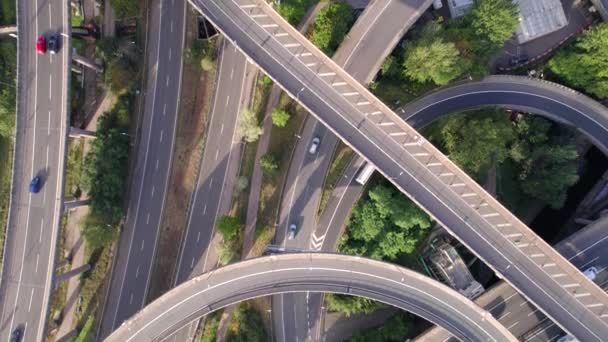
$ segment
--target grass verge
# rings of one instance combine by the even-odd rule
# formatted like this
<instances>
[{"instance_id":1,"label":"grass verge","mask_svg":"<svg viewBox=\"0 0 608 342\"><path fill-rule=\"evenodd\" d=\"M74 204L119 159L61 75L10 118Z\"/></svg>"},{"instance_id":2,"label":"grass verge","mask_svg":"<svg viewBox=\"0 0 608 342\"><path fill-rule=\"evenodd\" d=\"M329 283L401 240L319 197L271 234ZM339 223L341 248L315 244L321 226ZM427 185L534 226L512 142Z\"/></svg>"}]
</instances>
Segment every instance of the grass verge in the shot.
<instances>
[{"instance_id":1,"label":"grass verge","mask_svg":"<svg viewBox=\"0 0 608 342\"><path fill-rule=\"evenodd\" d=\"M46 340L50 341L54 340L56 336L53 335L53 331L57 328L61 322L61 313L65 305L67 292L68 282L63 280L52 293L51 296L50 308L48 314L49 316L47 322L47 333ZM57 254L58 258L57 262L61 262L66 254L65 249L66 229L68 216L65 213L62 217L60 235L59 237ZM72 267L68 262L65 266L59 267L55 270L55 277L67 271ZM54 319L58 317L58 321Z\"/></svg>"},{"instance_id":2,"label":"grass verge","mask_svg":"<svg viewBox=\"0 0 608 342\"><path fill-rule=\"evenodd\" d=\"M79 198L81 194L81 181L83 164L84 154L84 148L85 142L84 138L80 138L76 139L70 138L68 144L68 152L64 192L67 197Z\"/></svg>"},{"instance_id":3,"label":"grass verge","mask_svg":"<svg viewBox=\"0 0 608 342\"><path fill-rule=\"evenodd\" d=\"M2 263L3 253L9 206L12 174L12 166L14 149L13 140L2 137L0 137L0 228L0 266Z\"/></svg>"},{"instance_id":4,"label":"grass verge","mask_svg":"<svg viewBox=\"0 0 608 342\"><path fill-rule=\"evenodd\" d=\"M179 254L181 241L187 225L188 215L188 210L198 175L204 144L204 135L215 85L216 71L215 48L206 49L196 38L196 17L192 11L187 11L185 48L180 98L171 172L165 205L163 209L160 235L158 240L147 300L151 301L173 287L172 279ZM213 54L211 62L211 69L203 70L200 62L206 51Z\"/></svg>"},{"instance_id":5,"label":"grass verge","mask_svg":"<svg viewBox=\"0 0 608 342\"><path fill-rule=\"evenodd\" d=\"M291 116L285 127L273 127L271 134L267 153L273 156L276 160L278 164L278 169L271 173L265 173L262 182L256 231L256 241L252 252L260 253L255 255L260 255L267 243L270 242L269 236L273 236L280 208L281 195L291 160L293 151L298 141L298 136L307 113L305 109L296 104L286 93L282 93L277 107L286 110Z\"/></svg>"}]
</instances>

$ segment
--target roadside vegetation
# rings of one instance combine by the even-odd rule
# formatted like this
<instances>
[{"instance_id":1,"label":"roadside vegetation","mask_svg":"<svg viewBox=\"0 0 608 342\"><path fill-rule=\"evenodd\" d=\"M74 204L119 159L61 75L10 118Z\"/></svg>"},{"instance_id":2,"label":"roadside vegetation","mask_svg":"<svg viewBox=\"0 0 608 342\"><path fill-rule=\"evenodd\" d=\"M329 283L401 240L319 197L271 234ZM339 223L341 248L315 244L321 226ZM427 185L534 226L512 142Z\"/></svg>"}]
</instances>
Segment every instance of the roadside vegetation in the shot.
<instances>
[{"instance_id":1,"label":"roadside vegetation","mask_svg":"<svg viewBox=\"0 0 608 342\"><path fill-rule=\"evenodd\" d=\"M133 17L137 16L139 13L139 1L127 0L110 0L110 3L117 17L121 19Z\"/></svg>"},{"instance_id":2,"label":"roadside vegetation","mask_svg":"<svg viewBox=\"0 0 608 342\"><path fill-rule=\"evenodd\" d=\"M319 12L312 29L311 40L315 45L329 56L332 56L350 29L356 18L356 14L353 8L348 4L344 2L334 2L323 8Z\"/></svg>"},{"instance_id":3,"label":"roadside vegetation","mask_svg":"<svg viewBox=\"0 0 608 342\"><path fill-rule=\"evenodd\" d=\"M576 135L565 127L538 116L526 115L518 115L512 118L503 109L484 109L476 111L450 115L432 124L425 130L427 137L478 182L483 183L491 166L497 166L499 181L497 186L499 199L518 215L530 200L539 200L555 209L561 208L565 201L568 188L578 181L578 167L579 157L576 147Z\"/></svg>"},{"instance_id":4,"label":"roadside vegetation","mask_svg":"<svg viewBox=\"0 0 608 342\"><path fill-rule=\"evenodd\" d=\"M217 338L217 333L219 326L220 321L223 310L219 310L205 317L203 329L201 335L200 342L216 342Z\"/></svg>"},{"instance_id":5,"label":"roadside vegetation","mask_svg":"<svg viewBox=\"0 0 608 342\"><path fill-rule=\"evenodd\" d=\"M226 342L265 342L269 340L268 334L264 326L260 313L251 306L250 301L237 304L227 329L226 338Z\"/></svg>"},{"instance_id":6,"label":"roadside vegetation","mask_svg":"<svg viewBox=\"0 0 608 342\"><path fill-rule=\"evenodd\" d=\"M297 25L301 22L305 15L307 11L312 5L316 4L320 0L283 0L275 6L279 14L292 25Z\"/></svg>"},{"instance_id":7,"label":"roadside vegetation","mask_svg":"<svg viewBox=\"0 0 608 342\"><path fill-rule=\"evenodd\" d=\"M564 83L580 90L600 99L608 99L608 23L601 23L583 34L574 43L562 50L554 57L549 61L548 66L551 71L561 79Z\"/></svg>"},{"instance_id":8,"label":"roadside vegetation","mask_svg":"<svg viewBox=\"0 0 608 342\"><path fill-rule=\"evenodd\" d=\"M72 138L68 140L68 152L66 169L64 193L66 197L80 198L82 191L81 187L82 181L82 175L84 156L84 150L85 142L84 138L73 139Z\"/></svg>"},{"instance_id":9,"label":"roadside vegetation","mask_svg":"<svg viewBox=\"0 0 608 342\"><path fill-rule=\"evenodd\" d=\"M15 81L16 83L16 61L17 55L16 42L13 38L0 41L0 266L2 261L10 198L14 147L14 142L16 94ZM9 24L14 23L14 1L1 1L0 18L3 24Z\"/></svg>"},{"instance_id":10,"label":"roadside vegetation","mask_svg":"<svg viewBox=\"0 0 608 342\"><path fill-rule=\"evenodd\" d=\"M428 233L432 222L429 216L425 213L403 194L383 179L370 186L369 191L354 207L344 235L340 239L338 249L341 253L364 256L395 263L414 269L419 268L416 262L417 252ZM369 314L385 305L366 298L332 294L325 297L330 311L337 311L349 316L353 314Z\"/></svg>"},{"instance_id":11,"label":"roadside vegetation","mask_svg":"<svg viewBox=\"0 0 608 342\"><path fill-rule=\"evenodd\" d=\"M0 0L0 25L4 26L5 25L11 25L16 24L16 7L15 9L16 2L12 0Z\"/></svg>"},{"instance_id":12,"label":"roadside vegetation","mask_svg":"<svg viewBox=\"0 0 608 342\"><path fill-rule=\"evenodd\" d=\"M222 234L223 242L220 247L218 264L222 265L226 265L238 259L240 255L239 251L242 243L242 226L243 226L238 217L226 215L219 217L216 224L218 232Z\"/></svg>"},{"instance_id":13,"label":"roadside vegetation","mask_svg":"<svg viewBox=\"0 0 608 342\"><path fill-rule=\"evenodd\" d=\"M403 341L405 336L412 336L414 331L416 330L413 322L414 317L407 313L403 312L399 312L380 326L369 330L357 336L354 336L348 339L348 342L398 342Z\"/></svg>"}]
</instances>

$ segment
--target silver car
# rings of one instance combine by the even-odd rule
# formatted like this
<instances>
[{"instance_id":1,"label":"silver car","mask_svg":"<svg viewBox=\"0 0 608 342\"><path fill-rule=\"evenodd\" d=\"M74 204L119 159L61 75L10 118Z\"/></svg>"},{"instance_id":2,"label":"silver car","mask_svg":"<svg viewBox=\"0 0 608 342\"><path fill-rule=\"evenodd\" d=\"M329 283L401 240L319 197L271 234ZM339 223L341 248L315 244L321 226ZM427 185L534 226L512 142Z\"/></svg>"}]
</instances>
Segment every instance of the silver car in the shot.
<instances>
[{"instance_id":1,"label":"silver car","mask_svg":"<svg viewBox=\"0 0 608 342\"><path fill-rule=\"evenodd\" d=\"M288 240L293 240L295 237L297 231L297 227L295 223L294 225L293 223L289 225L288 230L288 235L287 233Z\"/></svg>"},{"instance_id":2,"label":"silver car","mask_svg":"<svg viewBox=\"0 0 608 342\"><path fill-rule=\"evenodd\" d=\"M309 152L310 154L314 154L317 152L320 142L320 138L318 137L314 137L312 140L311 147L310 145Z\"/></svg>"}]
</instances>

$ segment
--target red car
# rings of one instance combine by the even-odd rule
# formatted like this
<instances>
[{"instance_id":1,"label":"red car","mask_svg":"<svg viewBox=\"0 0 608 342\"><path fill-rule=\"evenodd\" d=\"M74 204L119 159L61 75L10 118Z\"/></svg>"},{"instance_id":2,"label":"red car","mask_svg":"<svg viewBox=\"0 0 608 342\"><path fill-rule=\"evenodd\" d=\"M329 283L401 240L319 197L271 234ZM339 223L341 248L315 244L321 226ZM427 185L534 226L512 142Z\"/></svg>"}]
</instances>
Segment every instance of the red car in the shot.
<instances>
[{"instance_id":1,"label":"red car","mask_svg":"<svg viewBox=\"0 0 608 342\"><path fill-rule=\"evenodd\" d=\"M36 48L37 53L42 54L46 54L47 48L46 40L44 36L41 36L37 39Z\"/></svg>"}]
</instances>

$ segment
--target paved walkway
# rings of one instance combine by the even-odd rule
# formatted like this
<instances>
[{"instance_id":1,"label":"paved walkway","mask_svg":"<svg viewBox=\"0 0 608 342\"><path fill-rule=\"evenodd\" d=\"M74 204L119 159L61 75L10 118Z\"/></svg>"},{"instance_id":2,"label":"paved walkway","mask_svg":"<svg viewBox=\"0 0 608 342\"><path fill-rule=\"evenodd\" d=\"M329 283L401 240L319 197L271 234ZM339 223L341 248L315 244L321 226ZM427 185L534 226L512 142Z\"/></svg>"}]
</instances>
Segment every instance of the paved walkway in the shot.
<instances>
[{"instance_id":1,"label":"paved walkway","mask_svg":"<svg viewBox=\"0 0 608 342\"><path fill-rule=\"evenodd\" d=\"M88 212L88 207L80 207L69 211L68 215L65 236L65 250L68 255L61 257L66 257L71 256L71 270L83 265L85 257L84 252L84 239L81 234L80 228L80 224ZM80 289L80 277L76 276L68 279L68 286L66 296L66 301L62 313L62 320L57 334L55 335L59 338L63 337L75 328L77 322L75 318L75 311L78 305L78 297Z\"/></svg>"}]
</instances>

